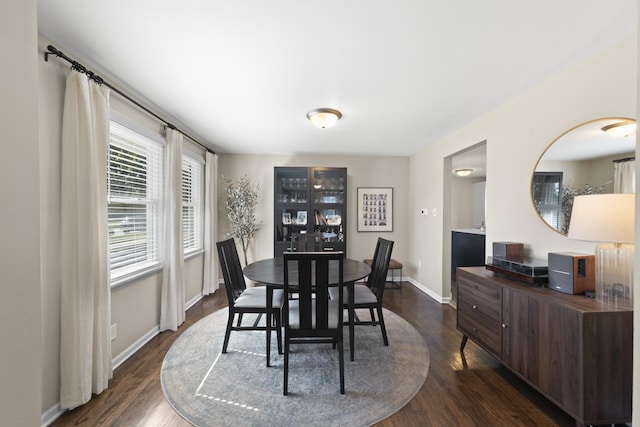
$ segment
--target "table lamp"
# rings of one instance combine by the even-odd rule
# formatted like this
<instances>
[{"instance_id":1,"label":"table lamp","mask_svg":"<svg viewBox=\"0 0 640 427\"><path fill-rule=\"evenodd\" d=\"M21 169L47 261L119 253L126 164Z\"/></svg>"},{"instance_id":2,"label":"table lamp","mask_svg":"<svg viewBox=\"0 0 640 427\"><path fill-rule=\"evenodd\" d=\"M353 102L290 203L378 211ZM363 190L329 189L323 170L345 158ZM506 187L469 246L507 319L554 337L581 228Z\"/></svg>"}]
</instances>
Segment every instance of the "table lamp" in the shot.
<instances>
[{"instance_id":1,"label":"table lamp","mask_svg":"<svg viewBox=\"0 0 640 427\"><path fill-rule=\"evenodd\" d=\"M635 194L595 194L575 196L568 233L568 237L573 239L613 243L600 243L596 248L595 260L596 264L596 299L603 302L619 306L633 307L634 228L635 214Z\"/></svg>"}]
</instances>

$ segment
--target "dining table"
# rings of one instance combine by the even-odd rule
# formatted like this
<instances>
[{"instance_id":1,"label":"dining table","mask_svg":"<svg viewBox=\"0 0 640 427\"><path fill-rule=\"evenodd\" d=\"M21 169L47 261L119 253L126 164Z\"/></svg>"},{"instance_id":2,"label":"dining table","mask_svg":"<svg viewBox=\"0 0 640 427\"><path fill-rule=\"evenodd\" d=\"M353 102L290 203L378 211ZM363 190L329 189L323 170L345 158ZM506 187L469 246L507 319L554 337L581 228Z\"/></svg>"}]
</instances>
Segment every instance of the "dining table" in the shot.
<instances>
[{"instance_id":1,"label":"dining table","mask_svg":"<svg viewBox=\"0 0 640 427\"><path fill-rule=\"evenodd\" d=\"M270 307L273 291L275 289L280 289L284 288L284 264L283 257L275 257L257 261L248 265L243 269L243 273L246 278L255 282L263 284L267 287L267 303ZM355 320L354 297L354 283L368 276L371 271L371 267L367 264L361 261L345 258L343 264L343 284L349 290L348 295L348 314L350 357L352 362L354 359L354 330ZM337 263L330 263L329 270L329 284L339 284L339 275ZM297 263L291 263L289 270L291 278L290 285L296 286L297 276Z\"/></svg>"}]
</instances>

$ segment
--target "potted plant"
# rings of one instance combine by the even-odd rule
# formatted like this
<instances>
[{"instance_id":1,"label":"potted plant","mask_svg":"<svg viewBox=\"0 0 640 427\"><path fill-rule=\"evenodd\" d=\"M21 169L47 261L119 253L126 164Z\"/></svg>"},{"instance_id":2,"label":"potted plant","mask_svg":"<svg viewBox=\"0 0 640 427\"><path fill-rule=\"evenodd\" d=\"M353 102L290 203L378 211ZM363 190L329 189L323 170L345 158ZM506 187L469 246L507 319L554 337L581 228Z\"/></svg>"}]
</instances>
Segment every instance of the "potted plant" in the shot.
<instances>
[{"instance_id":1,"label":"potted plant","mask_svg":"<svg viewBox=\"0 0 640 427\"><path fill-rule=\"evenodd\" d=\"M223 175L223 179L227 182L225 205L227 209L227 217L229 221L231 229L229 235L241 242L245 267L248 263L247 252L250 241L261 227L263 223L256 220L255 213L255 208L258 202L259 188L259 183L252 184L246 175L242 177L239 181L235 182Z\"/></svg>"}]
</instances>

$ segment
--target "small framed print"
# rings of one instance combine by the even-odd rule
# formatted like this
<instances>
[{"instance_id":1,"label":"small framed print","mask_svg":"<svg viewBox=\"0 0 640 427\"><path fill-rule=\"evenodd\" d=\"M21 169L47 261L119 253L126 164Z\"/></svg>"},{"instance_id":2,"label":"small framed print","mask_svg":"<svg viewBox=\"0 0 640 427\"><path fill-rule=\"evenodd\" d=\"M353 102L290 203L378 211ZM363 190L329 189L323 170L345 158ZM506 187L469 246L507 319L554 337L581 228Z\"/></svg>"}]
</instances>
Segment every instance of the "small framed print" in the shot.
<instances>
[{"instance_id":1,"label":"small framed print","mask_svg":"<svg viewBox=\"0 0 640 427\"><path fill-rule=\"evenodd\" d=\"M297 222L296 220L297 225L306 225L307 223L307 211L298 211L297 214Z\"/></svg>"},{"instance_id":2,"label":"small framed print","mask_svg":"<svg viewBox=\"0 0 640 427\"><path fill-rule=\"evenodd\" d=\"M291 214L287 212L286 212L282 214L282 224L285 225L290 225L291 223Z\"/></svg>"},{"instance_id":3,"label":"small framed print","mask_svg":"<svg viewBox=\"0 0 640 427\"><path fill-rule=\"evenodd\" d=\"M393 188L358 187L357 192L357 232L367 232L371 231L378 232L389 232L393 231Z\"/></svg>"}]
</instances>

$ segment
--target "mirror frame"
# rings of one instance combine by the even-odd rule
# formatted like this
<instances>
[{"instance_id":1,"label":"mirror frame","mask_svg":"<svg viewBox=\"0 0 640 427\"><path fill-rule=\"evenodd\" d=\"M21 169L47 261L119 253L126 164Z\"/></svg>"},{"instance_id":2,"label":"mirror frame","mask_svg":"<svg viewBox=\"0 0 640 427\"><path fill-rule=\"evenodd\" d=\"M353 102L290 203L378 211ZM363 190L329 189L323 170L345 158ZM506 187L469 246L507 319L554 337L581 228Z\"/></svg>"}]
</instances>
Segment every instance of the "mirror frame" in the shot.
<instances>
[{"instance_id":1,"label":"mirror frame","mask_svg":"<svg viewBox=\"0 0 640 427\"><path fill-rule=\"evenodd\" d=\"M611 117L603 117L583 122L570 128L554 139L551 143L547 145L542 153L536 161L529 181L529 189L528 187L531 205L539 219L552 231L564 237L567 237L567 235L556 229L543 218L538 210L534 201L533 188L533 183L536 170L542 159L549 149L557 142L566 135L575 130L581 127L595 122L602 121L616 120L623 121L631 121L635 122L637 121L633 118L617 116Z\"/></svg>"}]
</instances>

